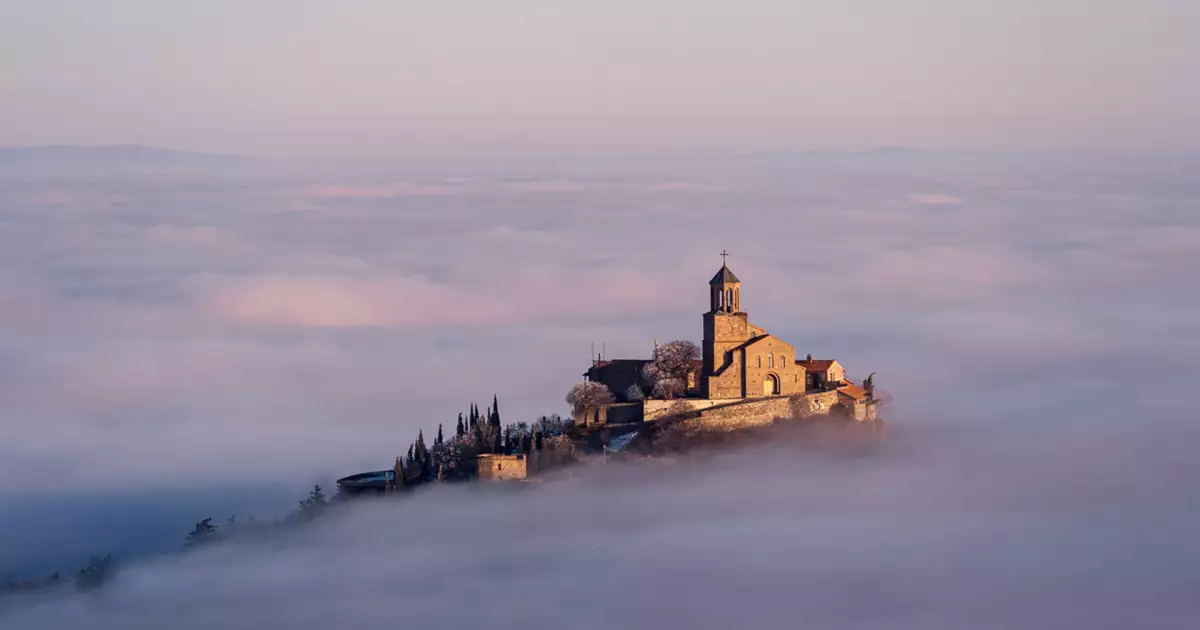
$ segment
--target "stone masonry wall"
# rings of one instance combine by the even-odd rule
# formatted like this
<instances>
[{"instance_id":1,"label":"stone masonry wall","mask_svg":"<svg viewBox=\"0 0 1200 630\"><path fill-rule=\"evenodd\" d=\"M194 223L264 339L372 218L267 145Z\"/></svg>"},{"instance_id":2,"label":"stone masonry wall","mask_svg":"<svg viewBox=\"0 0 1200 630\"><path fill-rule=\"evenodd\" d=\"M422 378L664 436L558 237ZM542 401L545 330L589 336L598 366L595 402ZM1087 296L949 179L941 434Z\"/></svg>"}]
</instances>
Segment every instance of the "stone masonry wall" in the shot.
<instances>
[{"instance_id":1,"label":"stone masonry wall","mask_svg":"<svg viewBox=\"0 0 1200 630\"><path fill-rule=\"evenodd\" d=\"M768 424L777 418L791 417L795 411L824 415L833 411L839 397L836 391L790 396L783 396L749 400L745 402L699 410L699 417L686 420L708 429L732 430Z\"/></svg>"},{"instance_id":2,"label":"stone masonry wall","mask_svg":"<svg viewBox=\"0 0 1200 630\"><path fill-rule=\"evenodd\" d=\"M776 418L789 416L792 397L774 397L748 401L710 409L701 410L699 417L688 421L696 423L707 429L732 430L767 424Z\"/></svg>"},{"instance_id":3,"label":"stone masonry wall","mask_svg":"<svg viewBox=\"0 0 1200 630\"><path fill-rule=\"evenodd\" d=\"M815 414L825 414L830 413L838 402L838 393L835 389L834 391L811 393L804 396L809 404L809 412Z\"/></svg>"},{"instance_id":4,"label":"stone masonry wall","mask_svg":"<svg viewBox=\"0 0 1200 630\"><path fill-rule=\"evenodd\" d=\"M739 398L729 399L680 399L668 400L648 399L644 401L644 421L651 421L666 416L668 408L676 407L681 408L685 406L693 410L699 410L714 406L737 402Z\"/></svg>"},{"instance_id":5,"label":"stone masonry wall","mask_svg":"<svg viewBox=\"0 0 1200 630\"><path fill-rule=\"evenodd\" d=\"M482 454L477 457L479 479L492 480L502 480L525 479L528 474L527 461L523 455Z\"/></svg>"}]
</instances>

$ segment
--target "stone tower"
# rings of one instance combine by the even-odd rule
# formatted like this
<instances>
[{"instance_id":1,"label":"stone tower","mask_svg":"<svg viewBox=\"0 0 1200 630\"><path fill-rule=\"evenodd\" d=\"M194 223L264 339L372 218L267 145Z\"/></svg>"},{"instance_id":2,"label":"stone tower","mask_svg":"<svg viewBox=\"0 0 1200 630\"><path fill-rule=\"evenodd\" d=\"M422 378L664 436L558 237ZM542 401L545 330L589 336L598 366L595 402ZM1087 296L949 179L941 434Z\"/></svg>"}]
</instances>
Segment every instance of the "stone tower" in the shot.
<instances>
[{"instance_id":1,"label":"stone tower","mask_svg":"<svg viewBox=\"0 0 1200 630\"><path fill-rule=\"evenodd\" d=\"M735 313L740 311L740 281L724 263L721 268L710 281L710 312L716 312Z\"/></svg>"},{"instance_id":2,"label":"stone tower","mask_svg":"<svg viewBox=\"0 0 1200 630\"><path fill-rule=\"evenodd\" d=\"M748 323L747 314L741 310L740 292L741 280L724 264L710 281L710 309L704 316L703 362L701 378L702 395L706 398L738 397L742 395L741 378L721 379L721 375L738 366L733 365L739 360L732 351L750 339L753 334L752 326Z\"/></svg>"}]
</instances>

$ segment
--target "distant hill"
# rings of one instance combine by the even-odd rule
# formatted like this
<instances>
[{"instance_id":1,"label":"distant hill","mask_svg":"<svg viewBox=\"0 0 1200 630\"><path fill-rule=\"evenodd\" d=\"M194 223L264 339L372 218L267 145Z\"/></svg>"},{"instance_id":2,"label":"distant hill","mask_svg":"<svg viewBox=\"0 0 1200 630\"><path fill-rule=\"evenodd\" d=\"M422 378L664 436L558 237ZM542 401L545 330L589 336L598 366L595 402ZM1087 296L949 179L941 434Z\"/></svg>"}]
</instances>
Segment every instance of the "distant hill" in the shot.
<instances>
[{"instance_id":1,"label":"distant hill","mask_svg":"<svg viewBox=\"0 0 1200 630\"><path fill-rule=\"evenodd\" d=\"M234 155L182 151L137 145L79 146L69 145L43 145L36 146L0 148L0 179L12 179L25 180L102 177L134 177L164 175L212 175L241 173L251 166L262 167L267 161L256 158Z\"/></svg>"},{"instance_id":2,"label":"distant hill","mask_svg":"<svg viewBox=\"0 0 1200 630\"><path fill-rule=\"evenodd\" d=\"M128 144L122 145L88 146L64 145L47 145L20 147L0 147L0 162L9 163L15 162L78 161L165 162L218 162L250 159L242 156L184 151Z\"/></svg>"}]
</instances>

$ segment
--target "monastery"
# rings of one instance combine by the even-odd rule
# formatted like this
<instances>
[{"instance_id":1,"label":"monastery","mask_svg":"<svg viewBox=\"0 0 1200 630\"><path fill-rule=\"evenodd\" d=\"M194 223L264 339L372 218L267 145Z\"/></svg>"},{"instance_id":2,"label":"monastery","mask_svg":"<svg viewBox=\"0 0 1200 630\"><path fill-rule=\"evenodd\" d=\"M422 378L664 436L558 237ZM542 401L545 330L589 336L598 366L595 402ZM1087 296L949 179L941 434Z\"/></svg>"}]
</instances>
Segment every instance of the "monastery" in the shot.
<instances>
[{"instance_id":1,"label":"monastery","mask_svg":"<svg viewBox=\"0 0 1200 630\"><path fill-rule=\"evenodd\" d=\"M500 450L489 446L476 455L475 476L484 481L526 481L576 460L575 446L607 454L619 451L635 438L676 422L688 422L699 428L726 431L768 424L782 418L834 414L863 423L873 431L881 426L871 377L860 385L848 380L843 366L835 359L800 358L795 346L751 323L742 306L741 281L724 262L709 282L709 310L703 314L703 342L689 369L685 360L673 363L687 372L686 379L674 377L672 392L683 389L679 396L653 397L655 389L646 368L661 357L657 342L653 358L608 360L597 356L583 377L588 381L605 385L614 401L591 409L576 409L572 430L555 438L556 446L544 448L541 434L515 448L511 442ZM339 490L347 494L388 493L428 480L429 471L415 474L411 451L407 465L397 456L394 469L363 473L338 480ZM472 433L475 444L491 444ZM494 431L501 431L497 414Z\"/></svg>"},{"instance_id":2,"label":"monastery","mask_svg":"<svg viewBox=\"0 0 1200 630\"><path fill-rule=\"evenodd\" d=\"M599 409L576 412L576 424L583 426L627 424L653 420L685 410L712 416L719 407L729 416L729 408L742 405L738 415L755 416L754 409L760 409L763 416L776 413L782 408L778 399L788 399L807 407L809 413L838 413L860 421L875 421L878 414L871 383L857 384L847 380L843 366L836 359L817 359L808 354L802 359L794 346L751 323L742 306L741 281L724 262L709 282L709 310L703 314L703 338L700 358L687 378L686 391L682 397L674 400L635 399L631 392L651 393L654 389L645 374L645 368L653 359L605 359L598 356L584 375L586 380L607 385L617 402Z\"/></svg>"}]
</instances>

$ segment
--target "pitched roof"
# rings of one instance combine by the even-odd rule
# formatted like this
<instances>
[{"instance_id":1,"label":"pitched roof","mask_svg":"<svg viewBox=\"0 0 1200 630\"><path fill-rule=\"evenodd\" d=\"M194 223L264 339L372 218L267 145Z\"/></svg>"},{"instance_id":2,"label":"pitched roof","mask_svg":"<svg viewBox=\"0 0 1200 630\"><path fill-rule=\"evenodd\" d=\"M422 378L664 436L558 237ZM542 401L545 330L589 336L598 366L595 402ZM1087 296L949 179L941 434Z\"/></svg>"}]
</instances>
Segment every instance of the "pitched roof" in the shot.
<instances>
[{"instance_id":1,"label":"pitched roof","mask_svg":"<svg viewBox=\"0 0 1200 630\"><path fill-rule=\"evenodd\" d=\"M754 337L737 347L739 348L745 348L758 342L772 337L772 335L768 333L760 335Z\"/></svg>"},{"instance_id":2,"label":"pitched roof","mask_svg":"<svg viewBox=\"0 0 1200 630\"><path fill-rule=\"evenodd\" d=\"M740 281L732 271L724 264L721 269L716 273L710 281L710 285L714 284L729 283L740 283Z\"/></svg>"},{"instance_id":3,"label":"pitched roof","mask_svg":"<svg viewBox=\"0 0 1200 630\"><path fill-rule=\"evenodd\" d=\"M868 395L866 390L856 385L851 384L846 386L840 387L837 391L841 394L847 395L857 401L865 400Z\"/></svg>"},{"instance_id":4,"label":"pitched roof","mask_svg":"<svg viewBox=\"0 0 1200 630\"><path fill-rule=\"evenodd\" d=\"M593 362L593 368L601 368L613 365L638 365L639 368L641 364L649 363L653 360L650 359L606 359Z\"/></svg>"},{"instance_id":5,"label":"pitched roof","mask_svg":"<svg viewBox=\"0 0 1200 630\"><path fill-rule=\"evenodd\" d=\"M828 370L836 361L831 359L813 359L811 360L799 360L795 361L796 364L805 367L807 371L814 372L823 372Z\"/></svg>"}]
</instances>

